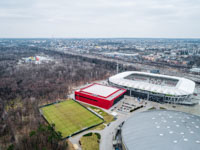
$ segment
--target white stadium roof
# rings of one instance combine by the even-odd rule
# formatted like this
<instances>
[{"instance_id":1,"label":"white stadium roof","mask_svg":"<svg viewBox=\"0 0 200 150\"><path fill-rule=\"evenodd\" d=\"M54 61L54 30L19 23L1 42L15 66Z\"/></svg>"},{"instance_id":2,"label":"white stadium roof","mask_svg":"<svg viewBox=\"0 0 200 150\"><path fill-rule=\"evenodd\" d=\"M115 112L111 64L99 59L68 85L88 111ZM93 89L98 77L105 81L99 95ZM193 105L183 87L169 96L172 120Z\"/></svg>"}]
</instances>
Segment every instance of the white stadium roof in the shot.
<instances>
[{"instance_id":1,"label":"white stadium roof","mask_svg":"<svg viewBox=\"0 0 200 150\"><path fill-rule=\"evenodd\" d=\"M192 81L188 79L179 77L163 75L150 73L142 72L130 71L126 71L128 72L123 72L113 76L109 78L109 81L117 85L122 86L129 88L139 89L142 90L154 92L163 94L176 95L176 96L187 95L193 94L195 87L195 83ZM170 79L178 80L178 83L175 85L177 86L172 87L165 85L158 85L142 81L130 80L131 79L126 79L124 78L132 74L143 75L147 75L153 77L160 77Z\"/></svg>"}]
</instances>

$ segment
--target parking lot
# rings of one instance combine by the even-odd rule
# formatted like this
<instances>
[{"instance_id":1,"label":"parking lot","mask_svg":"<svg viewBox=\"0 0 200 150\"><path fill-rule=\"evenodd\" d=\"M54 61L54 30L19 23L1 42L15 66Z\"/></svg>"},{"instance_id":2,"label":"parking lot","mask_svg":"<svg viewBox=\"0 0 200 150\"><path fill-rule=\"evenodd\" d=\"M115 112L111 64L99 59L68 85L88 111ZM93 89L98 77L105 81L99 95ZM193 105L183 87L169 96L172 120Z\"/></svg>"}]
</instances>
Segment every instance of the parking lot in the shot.
<instances>
[{"instance_id":1,"label":"parking lot","mask_svg":"<svg viewBox=\"0 0 200 150\"><path fill-rule=\"evenodd\" d=\"M124 98L110 109L112 111L120 112L125 113L129 113L139 108L143 107L148 103L146 102L142 99L137 99L139 98L132 97L125 95Z\"/></svg>"}]
</instances>

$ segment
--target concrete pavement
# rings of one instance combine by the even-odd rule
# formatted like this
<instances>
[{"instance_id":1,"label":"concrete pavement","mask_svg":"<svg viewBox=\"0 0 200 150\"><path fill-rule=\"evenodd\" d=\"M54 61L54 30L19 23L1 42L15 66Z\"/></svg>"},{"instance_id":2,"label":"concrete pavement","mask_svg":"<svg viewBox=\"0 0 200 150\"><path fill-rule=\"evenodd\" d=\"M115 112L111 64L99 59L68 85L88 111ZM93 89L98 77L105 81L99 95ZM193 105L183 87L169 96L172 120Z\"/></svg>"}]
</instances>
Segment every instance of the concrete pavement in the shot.
<instances>
[{"instance_id":1,"label":"concrete pavement","mask_svg":"<svg viewBox=\"0 0 200 150\"><path fill-rule=\"evenodd\" d=\"M77 150L81 150L79 143L80 138L85 134L92 132L101 134L100 149L101 150L113 150L113 139L115 131L115 130L123 121L127 120L130 116L135 114L136 113L142 112L147 110L153 106L151 104L147 105L147 106L135 111L135 112L125 114L123 113L118 112L118 116L117 120L114 121L110 123L110 125L106 127L102 130L89 130L81 133L77 135L72 137L69 139L73 144L77 144L79 147L79 149Z\"/></svg>"}]
</instances>

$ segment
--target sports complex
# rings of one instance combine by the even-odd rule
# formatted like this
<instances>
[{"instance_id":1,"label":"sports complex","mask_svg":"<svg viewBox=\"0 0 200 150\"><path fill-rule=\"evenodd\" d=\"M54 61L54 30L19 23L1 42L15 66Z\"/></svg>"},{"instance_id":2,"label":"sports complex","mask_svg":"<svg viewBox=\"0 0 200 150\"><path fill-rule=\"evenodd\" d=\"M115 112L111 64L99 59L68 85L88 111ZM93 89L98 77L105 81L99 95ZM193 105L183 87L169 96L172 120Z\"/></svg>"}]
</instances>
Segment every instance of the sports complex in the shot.
<instances>
[{"instance_id":1,"label":"sports complex","mask_svg":"<svg viewBox=\"0 0 200 150\"><path fill-rule=\"evenodd\" d=\"M51 124L55 124L55 130L61 132L63 138L67 138L76 134L83 131L98 125L104 122L103 118L92 112L77 102L73 100L67 100L65 101L56 103L45 105L40 107L40 111L43 116L48 123Z\"/></svg>"},{"instance_id":2,"label":"sports complex","mask_svg":"<svg viewBox=\"0 0 200 150\"><path fill-rule=\"evenodd\" d=\"M143 99L155 101L160 102L164 102L182 104L192 104L190 97L193 95L195 88L195 83L192 81L188 79L179 77L163 75L144 72L128 71L127 72L123 72L113 76L108 79L108 83L112 86L119 88L122 88L127 90L127 94L131 96L143 98Z\"/></svg>"},{"instance_id":3,"label":"sports complex","mask_svg":"<svg viewBox=\"0 0 200 150\"><path fill-rule=\"evenodd\" d=\"M194 92L195 87L195 83L189 79L178 77L157 74L142 72L131 71L127 71L115 75L109 78L107 83L103 84L95 83L88 85L75 91L73 97L74 100L68 100L54 103L46 105L40 107L40 112L46 121L50 124L55 124L55 130L61 132L63 138L68 138L81 132L99 125L103 123L104 121L103 117L96 112L89 108L87 109L88 105L78 102L82 102L106 109L109 111L117 110L117 111L125 113L125 109L131 112L128 108L131 106L131 110L137 110L134 108L142 108L138 105L128 102L133 100L131 97L137 97L133 99L141 98L147 100L155 101L160 103L164 102L182 104L190 104L192 103L190 99ZM134 124L126 122L122 130L122 139L127 150L133 147L129 148L129 139L125 139L129 136L129 125L130 127ZM123 101L118 104L122 105L111 107L122 99L124 97ZM146 121L142 124L146 126ZM141 101L137 100L135 101L139 103ZM199 140L196 140L197 145ZM127 100L126 102L126 97L129 97ZM126 131L126 125L128 129ZM125 97L124 95L129 95ZM121 107L122 109L117 109ZM144 129L142 127L141 131Z\"/></svg>"}]
</instances>

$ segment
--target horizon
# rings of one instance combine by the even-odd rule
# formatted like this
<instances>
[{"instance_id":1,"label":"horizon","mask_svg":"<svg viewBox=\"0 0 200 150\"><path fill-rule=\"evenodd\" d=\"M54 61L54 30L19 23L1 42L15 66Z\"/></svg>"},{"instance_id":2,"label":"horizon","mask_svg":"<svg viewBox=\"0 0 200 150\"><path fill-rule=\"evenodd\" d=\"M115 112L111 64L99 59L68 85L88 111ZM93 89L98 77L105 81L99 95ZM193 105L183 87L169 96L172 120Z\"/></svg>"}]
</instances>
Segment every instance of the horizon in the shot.
<instances>
[{"instance_id":1,"label":"horizon","mask_svg":"<svg viewBox=\"0 0 200 150\"><path fill-rule=\"evenodd\" d=\"M22 38L14 37L11 37L7 38L0 38L1 40L4 39L172 39L176 40L175 39L179 40L179 39L181 40L186 39L197 40L195 39L199 40L200 38L200 37L198 38L178 38L180 37L175 38L161 37L26 37Z\"/></svg>"},{"instance_id":2,"label":"horizon","mask_svg":"<svg viewBox=\"0 0 200 150\"><path fill-rule=\"evenodd\" d=\"M14 1L10 0L1 0L0 3L0 38L51 38L52 36L58 38L135 38L191 38L193 39L200 38L200 32L199 28L200 24L200 0L195 0L133 0L83 0L71 1L59 0L56 2L52 0L32 0L28 1L24 0L18 0Z\"/></svg>"}]
</instances>

